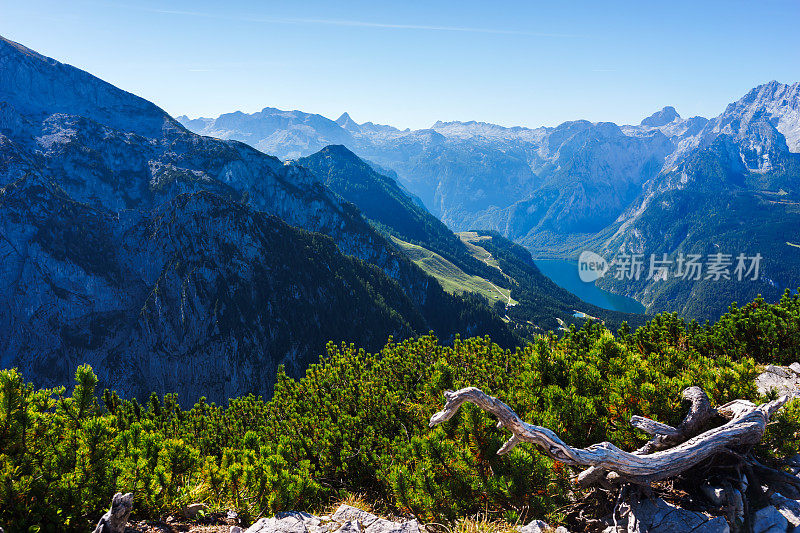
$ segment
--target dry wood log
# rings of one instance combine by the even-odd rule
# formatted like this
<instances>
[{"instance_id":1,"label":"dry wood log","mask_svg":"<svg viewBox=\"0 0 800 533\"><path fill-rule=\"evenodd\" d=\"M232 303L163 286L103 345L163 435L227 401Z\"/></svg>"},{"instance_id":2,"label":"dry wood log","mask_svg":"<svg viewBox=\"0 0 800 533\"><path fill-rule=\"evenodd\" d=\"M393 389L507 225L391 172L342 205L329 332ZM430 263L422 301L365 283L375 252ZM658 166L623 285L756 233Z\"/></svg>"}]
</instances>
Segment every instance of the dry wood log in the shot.
<instances>
[{"instance_id":1,"label":"dry wood log","mask_svg":"<svg viewBox=\"0 0 800 533\"><path fill-rule=\"evenodd\" d=\"M574 448L566 444L550 429L526 423L506 404L476 388L471 387L445 393L446 403L443 409L432 416L430 420L431 427L450 419L464 402L470 402L499 418L498 427L510 430L513 434L497 453L507 453L520 442L532 442L542 448L550 457L572 466L590 466L617 473L626 480L642 484L669 478L679 474L729 447L755 444L762 438L769 418L789 400L788 395L758 406L740 401L728 403L719 409L720 414L730 415L730 421L723 425L706 431L670 448L665 449L678 433L687 434L705 425L717 411L712 408L705 393L697 387L692 387L684 391L684 397L692 402L690 413L675 432L670 431L673 435L657 435L649 444L660 450L648 455L626 452L607 442L592 445L587 448Z\"/></svg>"},{"instance_id":2,"label":"dry wood log","mask_svg":"<svg viewBox=\"0 0 800 533\"><path fill-rule=\"evenodd\" d=\"M686 389L682 392L682 398L690 402L690 409L682 422L677 428L635 415L631 419L630 424L654 436L653 438L640 448L632 453L636 455L647 455L682 443L699 434L718 413L711 405L710 399L700 387L693 386ZM601 467L593 466L580 473L575 479L576 484L582 489L596 484L606 477L609 472Z\"/></svg>"}]
</instances>

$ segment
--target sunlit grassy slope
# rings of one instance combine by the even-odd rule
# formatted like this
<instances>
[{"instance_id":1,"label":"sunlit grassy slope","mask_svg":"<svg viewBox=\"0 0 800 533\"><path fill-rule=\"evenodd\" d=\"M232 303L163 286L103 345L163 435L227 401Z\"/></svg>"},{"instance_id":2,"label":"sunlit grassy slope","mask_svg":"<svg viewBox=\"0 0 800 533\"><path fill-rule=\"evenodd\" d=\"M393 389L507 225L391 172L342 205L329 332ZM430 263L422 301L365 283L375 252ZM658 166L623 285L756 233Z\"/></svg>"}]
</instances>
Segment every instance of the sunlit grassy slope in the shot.
<instances>
[{"instance_id":1,"label":"sunlit grassy slope","mask_svg":"<svg viewBox=\"0 0 800 533\"><path fill-rule=\"evenodd\" d=\"M487 235L480 235L474 231L466 231L464 232L456 233L461 240L465 245L473 257L502 272L502 270L497 260L492 255L492 254L478 244L482 240L491 240L491 237Z\"/></svg>"},{"instance_id":2,"label":"sunlit grassy slope","mask_svg":"<svg viewBox=\"0 0 800 533\"><path fill-rule=\"evenodd\" d=\"M500 287L483 278L468 274L452 263L441 256L423 247L406 242L392 235L392 240L403 249L407 256L425 272L436 278L445 291L452 294L467 292L477 293L487 298L492 305L498 301L508 305L515 305L519 303L510 298L510 290Z\"/></svg>"}]
</instances>

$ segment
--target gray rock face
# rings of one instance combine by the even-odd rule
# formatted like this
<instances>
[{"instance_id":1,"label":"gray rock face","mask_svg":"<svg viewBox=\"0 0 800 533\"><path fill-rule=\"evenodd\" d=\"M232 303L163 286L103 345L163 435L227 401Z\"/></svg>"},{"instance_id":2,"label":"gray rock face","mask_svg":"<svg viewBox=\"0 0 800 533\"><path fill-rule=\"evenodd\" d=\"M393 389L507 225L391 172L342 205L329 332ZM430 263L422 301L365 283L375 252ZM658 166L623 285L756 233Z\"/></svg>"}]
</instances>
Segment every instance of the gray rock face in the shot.
<instances>
[{"instance_id":1,"label":"gray rock face","mask_svg":"<svg viewBox=\"0 0 800 533\"><path fill-rule=\"evenodd\" d=\"M754 121L766 120L774 124L777 130L785 137L789 149L794 152L800 152L800 82L789 85L773 81L757 87L748 92L744 97L730 104L722 114L709 124L708 130L712 133L723 133L737 135L744 130Z\"/></svg>"},{"instance_id":2,"label":"gray rock face","mask_svg":"<svg viewBox=\"0 0 800 533\"><path fill-rule=\"evenodd\" d=\"M128 493L124 494L120 493L116 493L113 497L111 506L108 512L105 513L96 526L94 533L124 533L126 525L133 508L133 493Z\"/></svg>"},{"instance_id":3,"label":"gray rock face","mask_svg":"<svg viewBox=\"0 0 800 533\"><path fill-rule=\"evenodd\" d=\"M724 517L713 517L700 513L679 508L659 498L655 500L634 501L622 505L628 509L623 513L627 520L627 532L632 533L684 533L690 531L698 533L728 533L730 529Z\"/></svg>"},{"instance_id":4,"label":"gray rock face","mask_svg":"<svg viewBox=\"0 0 800 533\"><path fill-rule=\"evenodd\" d=\"M758 376L755 381L760 394L766 394L771 391L775 391L781 395L785 394L795 396L800 396L800 375L797 374L788 367L783 367L770 365L765 368L765 371Z\"/></svg>"},{"instance_id":5,"label":"gray rock face","mask_svg":"<svg viewBox=\"0 0 800 533\"><path fill-rule=\"evenodd\" d=\"M344 523L339 528L334 531L337 533L360 533L361 529L357 521L349 520Z\"/></svg>"},{"instance_id":6,"label":"gray rock face","mask_svg":"<svg viewBox=\"0 0 800 533\"><path fill-rule=\"evenodd\" d=\"M787 498L781 494L775 493L770 497L770 501L778 511L788 522L793 527L800 527L800 501Z\"/></svg>"},{"instance_id":7,"label":"gray rock face","mask_svg":"<svg viewBox=\"0 0 800 533\"><path fill-rule=\"evenodd\" d=\"M549 529L549 525L545 522L541 520L534 520L529 523L517 529L519 533L545 533Z\"/></svg>"},{"instance_id":8,"label":"gray rock face","mask_svg":"<svg viewBox=\"0 0 800 533\"><path fill-rule=\"evenodd\" d=\"M319 533L328 531L320 527L321 522L319 518L307 513L297 512L282 513L270 518L262 518L245 531L245 533Z\"/></svg>"},{"instance_id":9,"label":"gray rock face","mask_svg":"<svg viewBox=\"0 0 800 533\"><path fill-rule=\"evenodd\" d=\"M355 522L359 524L363 527L368 527L379 518L376 515L355 507L346 505L341 505L332 516L333 520L340 523L351 522Z\"/></svg>"},{"instance_id":10,"label":"gray rock face","mask_svg":"<svg viewBox=\"0 0 800 533\"><path fill-rule=\"evenodd\" d=\"M102 81L87 73L43 56L18 44L0 37L0 95L13 95L17 125L26 122L21 116L41 117L61 113L79 116L139 135L154 137L159 136L163 128L174 128L178 125L162 110L153 104ZM0 118L0 130L5 125ZM11 116L6 109L6 117Z\"/></svg>"},{"instance_id":11,"label":"gray rock face","mask_svg":"<svg viewBox=\"0 0 800 533\"><path fill-rule=\"evenodd\" d=\"M773 506L768 506L756 512L753 518L753 533L786 533L789 524L786 518Z\"/></svg>"},{"instance_id":12,"label":"gray rock face","mask_svg":"<svg viewBox=\"0 0 800 533\"><path fill-rule=\"evenodd\" d=\"M400 522L392 521L380 518L366 511L351 506L341 505L332 516L332 520L338 523L342 523L343 527L348 524L356 525L365 531L365 533L417 533L419 530L419 523L415 520Z\"/></svg>"},{"instance_id":13,"label":"gray rock face","mask_svg":"<svg viewBox=\"0 0 800 533\"><path fill-rule=\"evenodd\" d=\"M731 530L725 518L721 516L713 517L702 513L682 509L666 502L660 498L655 500L634 501L623 504L623 522L620 526L629 533L676 533L690 531L696 531L708 533L726 533ZM800 525L800 502L785 497L779 494L773 494L770 499L771 505L755 512L753 516L753 533L784 533ZM611 527L606 531L613 533L615 528Z\"/></svg>"},{"instance_id":14,"label":"gray rock face","mask_svg":"<svg viewBox=\"0 0 800 533\"><path fill-rule=\"evenodd\" d=\"M387 520L352 506L341 505L331 518L326 519L314 516L307 513L292 512L279 514L271 518L262 518L245 531L245 533L345 533L401 533L419 533L420 529L418 522L414 520L400 522Z\"/></svg>"},{"instance_id":15,"label":"gray rock face","mask_svg":"<svg viewBox=\"0 0 800 533\"><path fill-rule=\"evenodd\" d=\"M419 533L419 524L414 520L406 522L396 522L383 519L378 519L373 522L365 529L365 533Z\"/></svg>"},{"instance_id":16,"label":"gray rock face","mask_svg":"<svg viewBox=\"0 0 800 533\"><path fill-rule=\"evenodd\" d=\"M792 373L788 369L778 366L773 365L769 365L765 368L765 372L771 373L776 375L782 378L787 379L793 378Z\"/></svg>"}]
</instances>

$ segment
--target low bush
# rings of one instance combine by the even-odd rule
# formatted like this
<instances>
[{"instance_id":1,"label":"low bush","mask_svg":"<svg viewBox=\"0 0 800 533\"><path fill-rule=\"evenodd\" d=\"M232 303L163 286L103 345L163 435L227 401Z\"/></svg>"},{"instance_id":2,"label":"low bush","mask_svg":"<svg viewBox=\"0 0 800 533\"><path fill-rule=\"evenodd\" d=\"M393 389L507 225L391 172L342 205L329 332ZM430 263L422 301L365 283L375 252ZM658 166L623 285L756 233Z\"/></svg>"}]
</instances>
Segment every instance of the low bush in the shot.
<instances>
[{"instance_id":1,"label":"low bush","mask_svg":"<svg viewBox=\"0 0 800 533\"><path fill-rule=\"evenodd\" d=\"M121 399L111 391L96 397L97 379L87 365L78 368L70 395L65 388L36 389L16 370L0 370L0 523L12 530L81 530L99 517L115 491L135 492L135 517L155 517L177 512L188 503L203 501L215 509L233 508L247 520L285 510L317 510L348 494L358 494L386 512L415 515L423 520L453 520L477 514L514 523L548 516L568 501L570 470L530 445L517 446L508 456L495 455L508 435L494 426L494 419L468 405L451 421L430 430L428 418L443 405L443 390L475 385L506 402L527 421L550 428L575 447L608 440L627 450L640 446L647 438L627 423L634 413L677 425L685 413L679 392L690 385L701 385L716 405L737 398L759 400L754 384L758 363L787 362L800 350L798 296L787 295L775 306L758 301L733 310L713 326L686 322L673 315L660 315L632 334L625 325L615 334L594 322L560 336L548 334L515 351L503 350L488 338L457 339L452 346L442 346L433 335L397 343L391 341L375 355L351 345L328 345L326 354L297 381L280 373L272 400L249 396L232 399L225 408L200 400L190 409L181 408L172 394L143 401ZM758 452L764 455L797 452L800 436L800 407L791 404L771 427Z\"/></svg>"}]
</instances>

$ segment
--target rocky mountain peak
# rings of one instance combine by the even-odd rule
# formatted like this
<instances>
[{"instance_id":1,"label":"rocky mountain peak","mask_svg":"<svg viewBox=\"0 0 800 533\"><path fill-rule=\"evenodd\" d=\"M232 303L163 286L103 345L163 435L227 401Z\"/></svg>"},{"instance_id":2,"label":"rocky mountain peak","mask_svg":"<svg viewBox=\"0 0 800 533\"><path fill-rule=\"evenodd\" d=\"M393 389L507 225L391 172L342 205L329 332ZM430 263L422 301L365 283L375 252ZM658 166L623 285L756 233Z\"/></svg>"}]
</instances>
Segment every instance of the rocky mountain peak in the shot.
<instances>
[{"instance_id":1,"label":"rocky mountain peak","mask_svg":"<svg viewBox=\"0 0 800 533\"><path fill-rule=\"evenodd\" d=\"M800 82L789 85L774 81L755 87L740 99L728 105L725 111L711 125L713 133L725 133L740 137L752 121L767 120L785 137L788 148L793 152L800 152Z\"/></svg>"},{"instance_id":2,"label":"rocky mountain peak","mask_svg":"<svg viewBox=\"0 0 800 533\"><path fill-rule=\"evenodd\" d=\"M641 121L641 126L657 127L661 127L681 118L673 106L666 106L661 110L654 113Z\"/></svg>"},{"instance_id":3,"label":"rocky mountain peak","mask_svg":"<svg viewBox=\"0 0 800 533\"><path fill-rule=\"evenodd\" d=\"M347 112L344 112L335 122L340 126L346 130L353 132L360 132L360 128L358 124L353 120Z\"/></svg>"},{"instance_id":4,"label":"rocky mountain peak","mask_svg":"<svg viewBox=\"0 0 800 533\"><path fill-rule=\"evenodd\" d=\"M321 155L334 155L339 158L343 158L352 161L357 161L360 163L364 162L350 150L346 146L338 144L333 144L325 147L317 153Z\"/></svg>"},{"instance_id":5,"label":"rocky mountain peak","mask_svg":"<svg viewBox=\"0 0 800 533\"><path fill-rule=\"evenodd\" d=\"M113 128L152 138L161 136L164 128L181 128L166 112L150 102L107 83L84 71L41 55L13 41L0 37L0 99L13 107L19 114L38 117L60 113L78 115Z\"/></svg>"}]
</instances>

